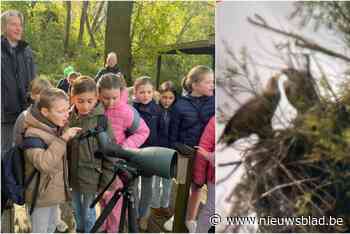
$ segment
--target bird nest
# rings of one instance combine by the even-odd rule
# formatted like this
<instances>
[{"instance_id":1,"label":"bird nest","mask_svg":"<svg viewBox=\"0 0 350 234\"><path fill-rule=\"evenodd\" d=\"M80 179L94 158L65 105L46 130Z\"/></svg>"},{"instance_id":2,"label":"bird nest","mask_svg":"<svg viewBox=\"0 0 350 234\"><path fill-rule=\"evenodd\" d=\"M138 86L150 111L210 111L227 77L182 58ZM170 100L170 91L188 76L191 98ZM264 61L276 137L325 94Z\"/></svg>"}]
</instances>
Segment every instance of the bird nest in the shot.
<instances>
[{"instance_id":1,"label":"bird nest","mask_svg":"<svg viewBox=\"0 0 350 234\"><path fill-rule=\"evenodd\" d=\"M314 225L317 223L311 223L299 225L295 224L279 223L281 225L269 225L261 222L258 227L260 232L345 232L350 230L350 149L350 121L348 109L348 105L344 104L326 103L295 119L292 128L276 131L271 138L262 140L258 143L245 151L242 164L246 172L234 190L229 198L233 204L231 216L247 216L255 211L258 219L270 217L278 218L287 217L302 217L314 220L318 219L327 223L335 219L339 220L338 225Z\"/></svg>"}]
</instances>

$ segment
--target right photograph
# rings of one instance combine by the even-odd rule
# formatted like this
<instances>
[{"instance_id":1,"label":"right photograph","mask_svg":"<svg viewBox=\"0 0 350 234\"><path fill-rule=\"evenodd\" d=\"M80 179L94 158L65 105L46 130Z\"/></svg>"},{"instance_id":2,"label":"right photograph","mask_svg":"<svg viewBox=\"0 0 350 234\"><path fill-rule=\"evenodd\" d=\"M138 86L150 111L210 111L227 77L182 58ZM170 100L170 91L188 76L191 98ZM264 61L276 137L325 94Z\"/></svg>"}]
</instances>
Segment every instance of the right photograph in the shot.
<instances>
[{"instance_id":1,"label":"right photograph","mask_svg":"<svg viewBox=\"0 0 350 234\"><path fill-rule=\"evenodd\" d=\"M216 214L211 216L210 223L216 226L215 232L296 232L300 233L339 232L350 232L350 49L350 2L232 2L218 1L216 11L216 92L216 179L215 196Z\"/></svg>"}]
</instances>

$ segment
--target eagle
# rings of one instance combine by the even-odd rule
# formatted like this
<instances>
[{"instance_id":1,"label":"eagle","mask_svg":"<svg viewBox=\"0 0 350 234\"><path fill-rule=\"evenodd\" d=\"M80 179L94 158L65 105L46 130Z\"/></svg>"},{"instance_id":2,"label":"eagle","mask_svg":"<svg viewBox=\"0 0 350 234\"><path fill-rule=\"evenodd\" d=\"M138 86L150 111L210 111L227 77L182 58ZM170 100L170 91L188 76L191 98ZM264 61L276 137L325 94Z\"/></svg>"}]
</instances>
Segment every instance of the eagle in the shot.
<instances>
[{"instance_id":1,"label":"eagle","mask_svg":"<svg viewBox=\"0 0 350 234\"><path fill-rule=\"evenodd\" d=\"M320 103L320 99L316 91L313 78L307 71L303 70L299 70L292 68L282 69L282 73L286 75L289 78L283 82L283 87L287 98L290 104L294 106L299 114L304 114L312 107L316 104Z\"/></svg>"},{"instance_id":2,"label":"eagle","mask_svg":"<svg viewBox=\"0 0 350 234\"><path fill-rule=\"evenodd\" d=\"M266 86L261 94L255 96L250 99L238 109L228 122L225 127L224 131L219 140L221 142L227 145L227 146L233 144L237 140L241 138L247 137L254 133L258 135L260 139L263 139L272 136L272 119L280 100L281 94L278 86L278 82L280 75L275 75L269 79Z\"/></svg>"}]
</instances>

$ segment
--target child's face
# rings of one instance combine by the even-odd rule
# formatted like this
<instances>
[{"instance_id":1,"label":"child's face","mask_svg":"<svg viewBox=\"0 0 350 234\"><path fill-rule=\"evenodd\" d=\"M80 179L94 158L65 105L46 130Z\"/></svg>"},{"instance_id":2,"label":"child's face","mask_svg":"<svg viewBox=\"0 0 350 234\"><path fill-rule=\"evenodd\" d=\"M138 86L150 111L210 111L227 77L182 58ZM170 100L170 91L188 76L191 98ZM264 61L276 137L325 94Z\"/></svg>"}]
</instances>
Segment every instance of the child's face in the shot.
<instances>
[{"instance_id":1,"label":"child's face","mask_svg":"<svg viewBox=\"0 0 350 234\"><path fill-rule=\"evenodd\" d=\"M143 104L147 104L148 103L152 100L154 92L153 87L152 85L148 84L144 85L139 85L135 91L135 96L138 101Z\"/></svg>"},{"instance_id":2,"label":"child's face","mask_svg":"<svg viewBox=\"0 0 350 234\"><path fill-rule=\"evenodd\" d=\"M211 96L213 95L214 87L214 77L212 73L206 73L208 74L204 74L202 78L199 82L195 83L193 83L192 87L193 91L200 95L205 96Z\"/></svg>"},{"instance_id":3,"label":"child's face","mask_svg":"<svg viewBox=\"0 0 350 234\"><path fill-rule=\"evenodd\" d=\"M91 111L96 105L97 101L97 97L96 92L85 92L80 94L72 96L72 102L75 106L77 110L79 115L88 115Z\"/></svg>"},{"instance_id":4,"label":"child's face","mask_svg":"<svg viewBox=\"0 0 350 234\"><path fill-rule=\"evenodd\" d=\"M68 83L71 85L74 81L75 80L78 78L78 74L73 74L69 76L68 79Z\"/></svg>"},{"instance_id":5,"label":"child's face","mask_svg":"<svg viewBox=\"0 0 350 234\"><path fill-rule=\"evenodd\" d=\"M60 127L64 127L68 121L69 114L69 110L70 106L68 101L63 99L58 99L54 101L49 109L47 108L43 108L41 109L41 113L49 120L56 125Z\"/></svg>"},{"instance_id":6,"label":"child's face","mask_svg":"<svg viewBox=\"0 0 350 234\"><path fill-rule=\"evenodd\" d=\"M102 103L106 109L110 108L116 104L120 99L120 89L101 89L99 93L99 99Z\"/></svg>"},{"instance_id":7,"label":"child's face","mask_svg":"<svg viewBox=\"0 0 350 234\"><path fill-rule=\"evenodd\" d=\"M175 99L175 97L174 93L170 91L167 91L160 94L160 102L162 106L166 109L168 109L173 103Z\"/></svg>"}]
</instances>

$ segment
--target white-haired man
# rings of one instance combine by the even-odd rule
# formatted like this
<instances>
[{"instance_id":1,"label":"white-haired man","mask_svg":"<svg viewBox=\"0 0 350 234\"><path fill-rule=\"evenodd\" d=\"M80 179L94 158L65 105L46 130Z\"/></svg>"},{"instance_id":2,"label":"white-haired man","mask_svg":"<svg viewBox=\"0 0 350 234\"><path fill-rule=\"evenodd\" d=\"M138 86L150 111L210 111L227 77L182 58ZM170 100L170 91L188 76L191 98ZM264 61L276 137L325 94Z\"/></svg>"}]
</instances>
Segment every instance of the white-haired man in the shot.
<instances>
[{"instance_id":1,"label":"white-haired man","mask_svg":"<svg viewBox=\"0 0 350 234\"><path fill-rule=\"evenodd\" d=\"M23 16L19 11L13 10L9 10L1 13L1 98L1 150L2 154L10 148L12 144L14 123L21 112L28 107L27 96L30 82L35 78L35 67L33 58L33 54L27 42L22 40L23 28ZM6 209L2 215L2 219L1 232L13 232L13 219L14 214L13 209Z\"/></svg>"},{"instance_id":2,"label":"white-haired man","mask_svg":"<svg viewBox=\"0 0 350 234\"><path fill-rule=\"evenodd\" d=\"M32 51L29 46L28 43L22 40L23 28L23 15L19 12L15 10L10 10L4 12L1 16L1 46L2 50L1 55L1 122L1 149L4 153L12 144L12 134L14 123L21 112L27 108L28 104L28 100L27 98L30 82L35 78L36 74Z\"/></svg>"},{"instance_id":3,"label":"white-haired man","mask_svg":"<svg viewBox=\"0 0 350 234\"><path fill-rule=\"evenodd\" d=\"M97 82L100 78L101 76L105 74L110 73L114 74L118 76L123 76L120 69L118 65L118 58L116 53L114 52L110 52L107 56L105 64L105 67L100 70L95 77L95 81Z\"/></svg>"}]
</instances>

